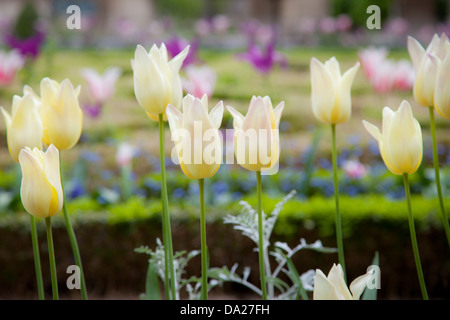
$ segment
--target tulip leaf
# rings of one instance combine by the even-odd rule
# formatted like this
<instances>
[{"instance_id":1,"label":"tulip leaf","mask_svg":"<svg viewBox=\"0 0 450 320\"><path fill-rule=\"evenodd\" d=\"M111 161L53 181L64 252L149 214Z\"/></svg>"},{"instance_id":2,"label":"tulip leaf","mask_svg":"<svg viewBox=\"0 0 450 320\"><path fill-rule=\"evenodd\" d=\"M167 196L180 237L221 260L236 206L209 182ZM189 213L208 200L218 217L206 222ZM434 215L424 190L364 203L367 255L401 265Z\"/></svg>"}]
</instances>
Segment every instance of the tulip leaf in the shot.
<instances>
[{"instance_id":1,"label":"tulip leaf","mask_svg":"<svg viewBox=\"0 0 450 320\"><path fill-rule=\"evenodd\" d=\"M361 299L362 300L377 300L377 288L372 288L370 289L366 287L366 288ZM377 266L379 266L379 255L377 251L376 250L374 257L372 261L372 265Z\"/></svg>"},{"instance_id":2,"label":"tulip leaf","mask_svg":"<svg viewBox=\"0 0 450 320\"><path fill-rule=\"evenodd\" d=\"M298 291L296 299L297 300L300 294L303 300L309 300L308 296L303 286L303 284L300 276L297 271L295 266L291 258L286 255L282 253L283 257L286 259L289 270L289 276L293 282L297 287Z\"/></svg>"},{"instance_id":3,"label":"tulip leaf","mask_svg":"<svg viewBox=\"0 0 450 320\"><path fill-rule=\"evenodd\" d=\"M150 261L149 262L146 278L145 287L145 294L142 294L141 297L142 300L161 300L159 284L158 279L157 269L154 264Z\"/></svg>"}]
</instances>

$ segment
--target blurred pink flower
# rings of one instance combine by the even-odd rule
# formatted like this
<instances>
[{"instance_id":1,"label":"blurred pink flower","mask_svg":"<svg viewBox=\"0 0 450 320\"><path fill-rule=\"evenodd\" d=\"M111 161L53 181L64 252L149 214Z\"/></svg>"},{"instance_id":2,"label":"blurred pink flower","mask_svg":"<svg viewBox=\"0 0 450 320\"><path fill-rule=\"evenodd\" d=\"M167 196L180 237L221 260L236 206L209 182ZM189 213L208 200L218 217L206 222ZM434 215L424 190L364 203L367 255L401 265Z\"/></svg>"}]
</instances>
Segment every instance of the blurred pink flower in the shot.
<instances>
[{"instance_id":1,"label":"blurred pink flower","mask_svg":"<svg viewBox=\"0 0 450 320\"><path fill-rule=\"evenodd\" d=\"M390 61L383 61L377 65L369 80L374 90L379 93L386 93L392 91L394 87L394 80L393 76L396 70L396 67L394 63Z\"/></svg>"},{"instance_id":2,"label":"blurred pink flower","mask_svg":"<svg viewBox=\"0 0 450 320\"><path fill-rule=\"evenodd\" d=\"M103 74L99 74L97 71L92 68L85 68L81 70L81 74L87 83L89 92L91 96L95 103L105 103L114 94L115 88L116 83L122 72L121 68L117 67L108 67Z\"/></svg>"},{"instance_id":3,"label":"blurred pink flower","mask_svg":"<svg viewBox=\"0 0 450 320\"><path fill-rule=\"evenodd\" d=\"M13 82L18 71L24 66L25 62L24 58L17 50L12 50L8 52L4 51L0 51L0 86L5 86L9 85Z\"/></svg>"},{"instance_id":4,"label":"blurred pink flower","mask_svg":"<svg viewBox=\"0 0 450 320\"><path fill-rule=\"evenodd\" d=\"M409 90L413 88L415 78L415 74L414 69L412 65L409 61L405 60L401 60L396 63L396 68L394 73L393 71L393 88L400 90Z\"/></svg>"},{"instance_id":5,"label":"blurred pink flower","mask_svg":"<svg viewBox=\"0 0 450 320\"><path fill-rule=\"evenodd\" d=\"M211 22L212 28L215 32L222 33L224 33L228 31L231 25L231 23L228 17L224 15L220 14L213 17Z\"/></svg>"},{"instance_id":6,"label":"blurred pink flower","mask_svg":"<svg viewBox=\"0 0 450 320\"><path fill-rule=\"evenodd\" d=\"M411 90L414 83L414 70L412 64L406 60L395 61L387 58L388 51L384 48L375 48L371 47L363 50L358 53L359 59L364 73L369 80L374 90L380 93L386 93L395 90Z\"/></svg>"},{"instance_id":7,"label":"blurred pink flower","mask_svg":"<svg viewBox=\"0 0 450 320\"><path fill-rule=\"evenodd\" d=\"M363 178L367 175L367 170L363 164L362 164L357 160L346 160L343 164L342 168L346 174L350 179L355 179L355 180Z\"/></svg>"},{"instance_id":8,"label":"blurred pink flower","mask_svg":"<svg viewBox=\"0 0 450 320\"><path fill-rule=\"evenodd\" d=\"M137 34L138 28L134 22L130 20L125 18L122 18L117 21L115 28L116 31L122 38L127 39L132 38Z\"/></svg>"},{"instance_id":9,"label":"blurred pink flower","mask_svg":"<svg viewBox=\"0 0 450 320\"><path fill-rule=\"evenodd\" d=\"M267 46L275 42L276 38L274 27L270 25L265 24L261 24L256 31L255 38L255 40L259 43L264 46Z\"/></svg>"},{"instance_id":10,"label":"blurred pink flower","mask_svg":"<svg viewBox=\"0 0 450 320\"><path fill-rule=\"evenodd\" d=\"M138 149L130 143L128 142L121 142L118 146L116 153L116 162L119 167L123 167L128 166L131 164L132 159L136 156Z\"/></svg>"},{"instance_id":11,"label":"blurred pink flower","mask_svg":"<svg viewBox=\"0 0 450 320\"><path fill-rule=\"evenodd\" d=\"M298 30L303 34L313 34L316 30L316 26L317 28L316 22L313 18L307 17L301 19L298 26Z\"/></svg>"},{"instance_id":12,"label":"blurred pink flower","mask_svg":"<svg viewBox=\"0 0 450 320\"><path fill-rule=\"evenodd\" d=\"M205 93L209 98L212 96L215 86L217 77L215 72L212 68L205 65L199 66L195 66L191 65L185 68L187 78L181 78L183 88L186 92L200 99Z\"/></svg>"},{"instance_id":13,"label":"blurred pink flower","mask_svg":"<svg viewBox=\"0 0 450 320\"><path fill-rule=\"evenodd\" d=\"M211 33L212 29L211 23L206 19L202 19L204 18L197 20L195 24L194 25L195 34L200 37L209 35Z\"/></svg>"},{"instance_id":14,"label":"blurred pink flower","mask_svg":"<svg viewBox=\"0 0 450 320\"><path fill-rule=\"evenodd\" d=\"M373 77L376 70L385 60L387 56L388 52L385 48L381 48L369 47L358 52L358 55L363 71L367 78L371 79Z\"/></svg>"},{"instance_id":15,"label":"blurred pink flower","mask_svg":"<svg viewBox=\"0 0 450 320\"><path fill-rule=\"evenodd\" d=\"M116 83L122 72L121 68L117 67L108 67L102 75L95 70L91 68L85 68L81 70L81 74L87 83L88 87L88 91L92 102L84 104L84 108L88 115L90 115L93 119L99 116L104 103L113 96L115 89Z\"/></svg>"},{"instance_id":16,"label":"blurred pink flower","mask_svg":"<svg viewBox=\"0 0 450 320\"><path fill-rule=\"evenodd\" d=\"M404 35L408 31L409 25L408 21L406 19L399 17L398 17L391 20L387 23L386 30L388 34L400 36Z\"/></svg>"},{"instance_id":17,"label":"blurred pink flower","mask_svg":"<svg viewBox=\"0 0 450 320\"><path fill-rule=\"evenodd\" d=\"M351 29L353 22L351 18L347 15L346 14L342 14L335 18L335 26L336 30L341 32L345 32Z\"/></svg>"},{"instance_id":18,"label":"blurred pink flower","mask_svg":"<svg viewBox=\"0 0 450 320\"><path fill-rule=\"evenodd\" d=\"M337 30L334 18L330 17L324 17L326 18L322 18L319 23L319 27L320 31L326 34L330 34L336 32Z\"/></svg>"}]
</instances>

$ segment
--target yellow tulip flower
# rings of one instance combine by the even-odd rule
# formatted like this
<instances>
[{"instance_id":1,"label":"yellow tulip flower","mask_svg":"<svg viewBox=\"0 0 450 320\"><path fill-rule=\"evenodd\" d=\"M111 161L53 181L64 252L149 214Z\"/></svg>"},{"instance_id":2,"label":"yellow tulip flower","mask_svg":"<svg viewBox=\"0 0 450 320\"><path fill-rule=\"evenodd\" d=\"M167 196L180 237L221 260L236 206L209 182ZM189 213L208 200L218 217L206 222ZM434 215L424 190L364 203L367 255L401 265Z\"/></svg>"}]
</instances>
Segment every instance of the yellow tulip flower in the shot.
<instances>
[{"instance_id":1,"label":"yellow tulip flower","mask_svg":"<svg viewBox=\"0 0 450 320\"><path fill-rule=\"evenodd\" d=\"M39 115L40 101L34 98L32 94L27 93L22 97L15 95L13 98L11 116L2 106L0 108L5 120L7 132L7 140L9 151L14 160L18 162L19 153L23 147L37 148L41 150L42 146L43 126Z\"/></svg>"},{"instance_id":2,"label":"yellow tulip flower","mask_svg":"<svg viewBox=\"0 0 450 320\"><path fill-rule=\"evenodd\" d=\"M21 166L22 174L21 190L20 191L22 203L27 212L39 218L45 218L53 216L61 211L63 203L63 193L60 174L60 164L59 151L54 145L50 145L45 153L37 148L32 148L26 147L19 152L19 162Z\"/></svg>"},{"instance_id":3,"label":"yellow tulip flower","mask_svg":"<svg viewBox=\"0 0 450 320\"><path fill-rule=\"evenodd\" d=\"M359 62L349 69L341 76L340 65L334 56L323 64L315 58L312 58L310 63L311 75L311 93L312 109L315 116L321 121L327 124L337 124L346 122L350 118L351 112L351 89L354 79L359 68Z\"/></svg>"},{"instance_id":4,"label":"yellow tulip flower","mask_svg":"<svg viewBox=\"0 0 450 320\"><path fill-rule=\"evenodd\" d=\"M268 171L274 168L278 164L280 151L279 140L279 125L284 106L284 102L280 102L274 110L269 96L257 97L253 96L247 113L245 117L239 112L228 105L227 108L233 117L234 135L234 147L237 163L248 170L253 171Z\"/></svg>"},{"instance_id":5,"label":"yellow tulip flower","mask_svg":"<svg viewBox=\"0 0 450 320\"><path fill-rule=\"evenodd\" d=\"M181 66L189 51L189 45L179 54L169 61L166 47L163 42L160 47L153 45L148 53L141 45L138 45L135 51L135 59L131 61L133 71L134 89L137 101L144 109L149 117L155 121L159 121L159 114L164 114L168 103L179 109L180 107L183 93L179 73ZM166 115L163 120L167 120Z\"/></svg>"},{"instance_id":6,"label":"yellow tulip flower","mask_svg":"<svg viewBox=\"0 0 450 320\"><path fill-rule=\"evenodd\" d=\"M203 179L213 176L219 168L222 161L222 147L221 138L218 130L221 124L223 113L223 105L222 101L218 102L216 106L208 113L208 98L206 94L200 99L188 94L182 101L183 112L180 112L177 108L170 104L167 106L166 112L173 140L175 141L175 149L177 153L179 163L184 173L191 179Z\"/></svg>"},{"instance_id":7,"label":"yellow tulip flower","mask_svg":"<svg viewBox=\"0 0 450 320\"><path fill-rule=\"evenodd\" d=\"M42 103L41 119L44 127L43 142L48 145L52 144L59 150L67 150L72 148L78 141L81 135L82 129L83 114L79 104L78 98L80 91L80 85L75 89L69 79L65 79L60 83L49 78L43 78L40 84L40 96Z\"/></svg>"},{"instance_id":8,"label":"yellow tulip flower","mask_svg":"<svg viewBox=\"0 0 450 320\"><path fill-rule=\"evenodd\" d=\"M444 32L440 38L436 33L433 37L426 50L422 47L418 41L412 37L408 37L408 42L407 46L415 71L415 77L416 77L413 90L414 97L417 103L425 107L430 107L434 106L436 82L437 77L440 67L440 65L450 51L450 43L448 38Z\"/></svg>"},{"instance_id":9,"label":"yellow tulip flower","mask_svg":"<svg viewBox=\"0 0 450 320\"><path fill-rule=\"evenodd\" d=\"M423 145L421 128L419 122L414 118L410 104L405 99L396 112L392 111L388 106L383 109L382 133L376 126L364 120L362 121L367 130L378 142L381 155L388 169L393 173L398 175L414 173L419 167L421 163L423 155Z\"/></svg>"},{"instance_id":10,"label":"yellow tulip flower","mask_svg":"<svg viewBox=\"0 0 450 320\"><path fill-rule=\"evenodd\" d=\"M434 96L434 106L437 112L442 116L446 118L450 119L450 76L449 78L450 72L450 51L446 57L440 65L437 76L435 89Z\"/></svg>"}]
</instances>

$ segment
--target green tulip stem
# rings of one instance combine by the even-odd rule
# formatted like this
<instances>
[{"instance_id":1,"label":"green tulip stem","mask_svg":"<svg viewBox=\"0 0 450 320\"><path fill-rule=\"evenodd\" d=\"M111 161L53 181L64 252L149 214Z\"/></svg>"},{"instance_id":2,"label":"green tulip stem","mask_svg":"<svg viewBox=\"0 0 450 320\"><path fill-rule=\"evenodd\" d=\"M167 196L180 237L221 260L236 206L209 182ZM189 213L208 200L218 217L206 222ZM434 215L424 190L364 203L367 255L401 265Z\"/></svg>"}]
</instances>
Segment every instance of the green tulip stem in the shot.
<instances>
[{"instance_id":1,"label":"green tulip stem","mask_svg":"<svg viewBox=\"0 0 450 320\"><path fill-rule=\"evenodd\" d=\"M204 187L204 179L198 179L199 185L200 207L200 214L201 248L201 269L202 277L201 296L201 300L208 300L208 274L207 276L208 268L208 252L206 240L206 227L205 210Z\"/></svg>"},{"instance_id":2,"label":"green tulip stem","mask_svg":"<svg viewBox=\"0 0 450 320\"><path fill-rule=\"evenodd\" d=\"M45 220L46 229L47 237L48 248L50 267L51 275L52 291L54 300L59 300L58 287L56 269L56 265L54 251L52 232L51 221L51 217L46 217Z\"/></svg>"},{"instance_id":3,"label":"green tulip stem","mask_svg":"<svg viewBox=\"0 0 450 320\"><path fill-rule=\"evenodd\" d=\"M63 206L63 214L65 222L66 229L68 234L70 243L71 245L74 258L76 264L79 268L80 272L80 276L81 294L83 300L88 300L87 290L86 286L84 273L79 249L76 237L70 218L67 208L66 203L66 199L64 199Z\"/></svg>"},{"instance_id":4,"label":"green tulip stem","mask_svg":"<svg viewBox=\"0 0 450 320\"><path fill-rule=\"evenodd\" d=\"M258 234L259 232L258 240L259 260L260 274L262 297L263 300L267 300L267 288L265 276L265 270L264 253L265 249L264 244L264 239L263 218L264 220L262 209L262 188L261 175L261 171L256 171L257 181L257 201L258 223Z\"/></svg>"},{"instance_id":5,"label":"green tulip stem","mask_svg":"<svg viewBox=\"0 0 450 320\"><path fill-rule=\"evenodd\" d=\"M165 280L166 298L169 298L169 282L170 280L171 296L171 300L176 300L175 270L174 268L172 239L169 210L168 193L167 188L165 164L165 153L164 124L163 116L162 112L159 116L159 124L160 164L161 174L162 212L163 238L165 253Z\"/></svg>"},{"instance_id":6,"label":"green tulip stem","mask_svg":"<svg viewBox=\"0 0 450 320\"><path fill-rule=\"evenodd\" d=\"M450 246L450 233L449 220L445 209L442 191L440 179L439 159L437 150L436 127L434 113L434 108L429 106L430 124L430 128L432 136L433 160L435 174L435 178L440 207L440 210L442 214L443 222L446 235L449 246Z\"/></svg>"},{"instance_id":7,"label":"green tulip stem","mask_svg":"<svg viewBox=\"0 0 450 320\"><path fill-rule=\"evenodd\" d=\"M44 300L45 298L43 283L42 271L41 266L39 250L38 240L36 224L36 217L30 214L31 235L32 239L32 244L34 260L36 277L38 293L38 296L39 300Z\"/></svg>"},{"instance_id":8,"label":"green tulip stem","mask_svg":"<svg viewBox=\"0 0 450 320\"><path fill-rule=\"evenodd\" d=\"M414 218L412 212L411 205L410 186L409 188L408 174L404 173L403 176L405 192L408 210L408 216L410 232L411 239L414 256L417 271L421 290L422 294L424 300L429 300L423 274L419 253L418 245L416 235L414 223Z\"/></svg>"},{"instance_id":9,"label":"green tulip stem","mask_svg":"<svg viewBox=\"0 0 450 320\"><path fill-rule=\"evenodd\" d=\"M69 213L67 209L67 199L64 193L64 186L62 182L62 188L64 196L63 205L63 213L65 224L66 230L68 235L72 250L75 262L79 269L80 273L81 296L83 300L88 300L87 290L85 280L81 257L76 237L71 221ZM61 158L59 163L62 163Z\"/></svg>"},{"instance_id":10,"label":"green tulip stem","mask_svg":"<svg viewBox=\"0 0 450 320\"><path fill-rule=\"evenodd\" d=\"M344 254L343 240L340 210L339 203L339 192L338 183L337 160L336 136L335 124L331 124L332 136L332 158L333 174L334 188L335 204L336 214L335 218L338 255L339 262L342 267L344 275L344 279L346 282L346 272Z\"/></svg>"}]
</instances>

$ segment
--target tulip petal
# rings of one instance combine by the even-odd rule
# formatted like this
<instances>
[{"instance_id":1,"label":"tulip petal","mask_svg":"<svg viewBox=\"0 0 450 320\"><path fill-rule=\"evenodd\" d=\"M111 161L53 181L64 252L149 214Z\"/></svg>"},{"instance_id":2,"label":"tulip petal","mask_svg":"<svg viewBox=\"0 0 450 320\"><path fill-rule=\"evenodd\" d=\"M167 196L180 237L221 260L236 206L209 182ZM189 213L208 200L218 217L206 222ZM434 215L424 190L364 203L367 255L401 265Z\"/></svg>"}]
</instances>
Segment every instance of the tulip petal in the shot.
<instances>
[{"instance_id":1,"label":"tulip petal","mask_svg":"<svg viewBox=\"0 0 450 320\"><path fill-rule=\"evenodd\" d=\"M46 106L54 105L58 92L60 86L58 82L47 77L43 79L42 79L40 83L40 96L42 100L42 103Z\"/></svg>"},{"instance_id":2,"label":"tulip petal","mask_svg":"<svg viewBox=\"0 0 450 320\"><path fill-rule=\"evenodd\" d=\"M325 62L325 67L329 70L332 75L333 78L335 79L339 79L341 78L341 74L340 67L339 63L335 57L333 57L331 58Z\"/></svg>"},{"instance_id":3,"label":"tulip petal","mask_svg":"<svg viewBox=\"0 0 450 320\"><path fill-rule=\"evenodd\" d=\"M315 116L321 121L327 124L332 124L331 115L332 109L335 103L336 95L336 85L331 73L321 62L314 58L312 58L310 63L311 73L311 87L312 109Z\"/></svg>"},{"instance_id":4,"label":"tulip petal","mask_svg":"<svg viewBox=\"0 0 450 320\"><path fill-rule=\"evenodd\" d=\"M51 216L61 211L64 199L61 181L60 170L60 164L59 151L54 145L50 145L47 150L44 154L44 173L48 181L53 187L57 197L53 196L52 199L49 214Z\"/></svg>"},{"instance_id":5,"label":"tulip petal","mask_svg":"<svg viewBox=\"0 0 450 320\"><path fill-rule=\"evenodd\" d=\"M12 121L12 119L10 115L4 108L0 106L0 110L3 115L7 129L7 131L10 126Z\"/></svg>"},{"instance_id":6,"label":"tulip petal","mask_svg":"<svg viewBox=\"0 0 450 320\"><path fill-rule=\"evenodd\" d=\"M18 156L21 149L27 146L31 148L36 147L40 149L42 148L43 127L34 99L31 94L26 94L23 98L14 100L14 105L15 113L12 118L7 134L8 146L10 152L15 161L18 161Z\"/></svg>"},{"instance_id":7,"label":"tulip petal","mask_svg":"<svg viewBox=\"0 0 450 320\"><path fill-rule=\"evenodd\" d=\"M313 299L316 300L339 300L341 299L340 295L337 294L337 291L333 283L330 282L325 275L321 270L317 269L316 274L314 278L314 284Z\"/></svg>"},{"instance_id":8,"label":"tulip petal","mask_svg":"<svg viewBox=\"0 0 450 320\"><path fill-rule=\"evenodd\" d=\"M351 88L355 77L359 68L360 64L358 61L356 64L345 72L340 82L338 92L338 102L339 108L334 107L331 114L331 118L333 123L341 123L345 122L350 118L351 112Z\"/></svg>"},{"instance_id":9,"label":"tulip petal","mask_svg":"<svg viewBox=\"0 0 450 320\"><path fill-rule=\"evenodd\" d=\"M362 121L364 126L371 136L376 139L378 143L380 143L382 139L381 133L378 127L364 120Z\"/></svg>"},{"instance_id":10,"label":"tulip petal","mask_svg":"<svg viewBox=\"0 0 450 320\"><path fill-rule=\"evenodd\" d=\"M19 161L22 171L22 176L21 189L20 193L22 202L27 212L37 217L44 218L48 217L52 200L53 188L49 183L44 175L43 166L40 160L36 157L35 153L28 148L24 148L19 154Z\"/></svg>"},{"instance_id":11,"label":"tulip petal","mask_svg":"<svg viewBox=\"0 0 450 320\"><path fill-rule=\"evenodd\" d=\"M372 272L367 272L367 273L358 277L354 280L352 282L350 285L350 290L352 294L353 300L359 300L361 295L366 287L368 283L368 281L372 275Z\"/></svg>"},{"instance_id":12,"label":"tulip petal","mask_svg":"<svg viewBox=\"0 0 450 320\"><path fill-rule=\"evenodd\" d=\"M232 107L230 106L226 106L227 109L231 114L233 118L233 126L235 130L238 129L242 128L243 123L245 118L241 113Z\"/></svg>"},{"instance_id":13,"label":"tulip petal","mask_svg":"<svg viewBox=\"0 0 450 320\"><path fill-rule=\"evenodd\" d=\"M188 54L190 46L188 45L177 55L172 59L169 62L169 66L172 71L178 73L184 61Z\"/></svg>"},{"instance_id":14,"label":"tulip petal","mask_svg":"<svg viewBox=\"0 0 450 320\"><path fill-rule=\"evenodd\" d=\"M223 116L224 109L223 102L221 101L219 101L214 108L210 111L209 116L210 119L214 127L214 128L219 129L221 125Z\"/></svg>"},{"instance_id":15,"label":"tulip petal","mask_svg":"<svg viewBox=\"0 0 450 320\"><path fill-rule=\"evenodd\" d=\"M443 61L439 69L438 74L436 80L434 100L434 104L435 108L440 115L446 118L450 119L450 83L449 79L450 69L450 53L448 53L446 57Z\"/></svg>"},{"instance_id":16,"label":"tulip petal","mask_svg":"<svg viewBox=\"0 0 450 320\"><path fill-rule=\"evenodd\" d=\"M341 297L346 300L351 300L352 298L351 294L345 282L344 277L344 273L341 265L339 263L338 265L334 264L330 271L327 277L329 281L333 284L339 294L343 296Z\"/></svg>"},{"instance_id":17,"label":"tulip petal","mask_svg":"<svg viewBox=\"0 0 450 320\"><path fill-rule=\"evenodd\" d=\"M280 102L274 110L275 124L275 125L274 129L278 129L279 127L280 122L283 110L284 110L285 102L283 101L281 102Z\"/></svg>"},{"instance_id":18,"label":"tulip petal","mask_svg":"<svg viewBox=\"0 0 450 320\"><path fill-rule=\"evenodd\" d=\"M415 72L416 70L416 76L418 71L423 57L425 53L424 49L416 39L410 36L408 36L408 41L407 45L408 51L414 67Z\"/></svg>"}]
</instances>

